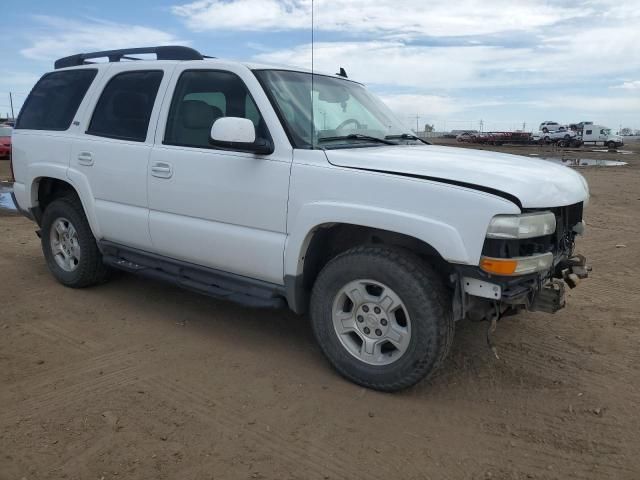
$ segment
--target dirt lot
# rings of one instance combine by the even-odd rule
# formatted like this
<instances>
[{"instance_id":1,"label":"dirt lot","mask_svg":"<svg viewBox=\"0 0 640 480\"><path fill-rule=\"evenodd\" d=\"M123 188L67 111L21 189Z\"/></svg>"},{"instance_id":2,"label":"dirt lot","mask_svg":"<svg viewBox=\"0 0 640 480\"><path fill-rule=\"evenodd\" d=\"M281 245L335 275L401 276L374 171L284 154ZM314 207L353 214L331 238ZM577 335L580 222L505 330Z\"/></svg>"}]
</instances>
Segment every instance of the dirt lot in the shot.
<instances>
[{"instance_id":1,"label":"dirt lot","mask_svg":"<svg viewBox=\"0 0 640 480\"><path fill-rule=\"evenodd\" d=\"M0 479L380 479L640 479L640 164L640 145L633 146L637 154L582 153L582 158L619 158L630 163L628 167L582 169L592 188L592 199L586 213L589 231L578 247L593 262L593 276L571 292L567 309L555 315L526 314L501 320L495 337L501 360L496 360L485 345L485 324L459 323L449 362L435 378L401 394L379 394L348 383L331 371L314 343L307 320L285 311L251 310L127 275L98 288L75 291L58 285L47 272L32 224L18 215L0 214ZM495 148L505 151L545 153L538 148ZM7 174L6 162L0 161L0 177Z\"/></svg>"}]
</instances>

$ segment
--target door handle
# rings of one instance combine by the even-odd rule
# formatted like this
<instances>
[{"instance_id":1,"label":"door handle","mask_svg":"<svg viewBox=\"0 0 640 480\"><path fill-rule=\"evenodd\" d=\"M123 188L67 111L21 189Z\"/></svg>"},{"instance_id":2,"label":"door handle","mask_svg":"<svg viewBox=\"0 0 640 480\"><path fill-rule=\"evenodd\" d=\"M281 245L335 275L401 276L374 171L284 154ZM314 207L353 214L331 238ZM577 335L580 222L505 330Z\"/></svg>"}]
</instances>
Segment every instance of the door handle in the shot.
<instances>
[{"instance_id":1,"label":"door handle","mask_svg":"<svg viewBox=\"0 0 640 480\"><path fill-rule=\"evenodd\" d=\"M80 152L77 157L79 165L84 165L89 166L93 165L94 162L92 154L89 152Z\"/></svg>"},{"instance_id":2,"label":"door handle","mask_svg":"<svg viewBox=\"0 0 640 480\"><path fill-rule=\"evenodd\" d=\"M171 164L164 162L154 162L151 166L151 172L152 176L160 178L172 178L173 172Z\"/></svg>"}]
</instances>

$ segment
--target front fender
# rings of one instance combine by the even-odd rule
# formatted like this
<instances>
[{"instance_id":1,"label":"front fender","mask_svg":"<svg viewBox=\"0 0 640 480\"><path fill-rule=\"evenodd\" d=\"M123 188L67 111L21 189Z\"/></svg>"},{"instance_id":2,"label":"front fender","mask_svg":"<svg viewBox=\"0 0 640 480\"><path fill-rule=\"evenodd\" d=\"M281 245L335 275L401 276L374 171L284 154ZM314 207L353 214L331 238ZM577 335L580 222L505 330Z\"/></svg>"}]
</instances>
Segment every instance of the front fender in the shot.
<instances>
[{"instance_id":1,"label":"front fender","mask_svg":"<svg viewBox=\"0 0 640 480\"><path fill-rule=\"evenodd\" d=\"M435 249L443 258L454 263L468 263L470 259L464 243L458 231L450 225L437 220L407 212L397 211L381 207L351 203L322 201L303 205L298 213L295 228L289 234L285 250L285 275L291 275L296 276L302 274L305 253L310 242L318 227L329 224L343 223L385 230L409 236L424 241Z\"/></svg>"}]
</instances>

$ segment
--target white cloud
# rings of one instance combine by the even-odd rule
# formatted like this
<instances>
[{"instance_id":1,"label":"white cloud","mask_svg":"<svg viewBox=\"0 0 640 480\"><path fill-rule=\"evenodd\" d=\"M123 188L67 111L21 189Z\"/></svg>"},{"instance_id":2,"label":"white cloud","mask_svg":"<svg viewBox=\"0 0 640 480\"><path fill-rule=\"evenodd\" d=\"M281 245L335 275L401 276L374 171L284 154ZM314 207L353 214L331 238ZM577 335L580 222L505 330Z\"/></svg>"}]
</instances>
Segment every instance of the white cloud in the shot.
<instances>
[{"instance_id":1,"label":"white cloud","mask_svg":"<svg viewBox=\"0 0 640 480\"><path fill-rule=\"evenodd\" d=\"M40 33L30 34L31 44L27 47L20 50L21 54L28 58L38 60L50 60L75 53L113 49L143 45L156 45L183 44L188 42L179 39L172 34L158 29L137 25L122 24L93 19L88 19L81 21L75 21L49 16L37 16L36 18L42 26Z\"/></svg>"},{"instance_id":2,"label":"white cloud","mask_svg":"<svg viewBox=\"0 0 640 480\"><path fill-rule=\"evenodd\" d=\"M404 0L400 2L389 0L343 0L339 3L327 0L316 0L314 9L315 27L319 30L355 33L368 32L415 35L444 36L481 35L512 31L531 31L539 27L550 25L570 19L587 16L596 12L588 4L578 7L567 7L554 3L536 2L522 2L510 0L494 0L490 3L471 0L459 0L455 2L444 0ZM248 31L309 29L311 25L311 0L199 0L195 2L172 6L172 12L186 21L187 26L197 31L212 30L241 30Z\"/></svg>"},{"instance_id":3,"label":"white cloud","mask_svg":"<svg viewBox=\"0 0 640 480\"><path fill-rule=\"evenodd\" d=\"M340 66L345 67L350 78L368 83L421 88L452 88L470 86L477 86L487 83L486 73L492 71L497 63L506 64L516 61L519 57L528 53L526 50L483 46L461 47L424 47L407 45L401 42L392 41L388 42L332 42L316 43L314 51L314 66L318 71L333 72ZM259 54L254 58L262 62L302 66L307 68L311 67L311 46L307 44L288 49Z\"/></svg>"},{"instance_id":4,"label":"white cloud","mask_svg":"<svg viewBox=\"0 0 640 480\"><path fill-rule=\"evenodd\" d=\"M560 96L552 96L536 103L539 108L571 109L579 112L608 113L637 113L640 109L640 96L636 95L620 96L595 96L564 95Z\"/></svg>"},{"instance_id":5,"label":"white cloud","mask_svg":"<svg viewBox=\"0 0 640 480\"><path fill-rule=\"evenodd\" d=\"M441 117L445 117L464 110L464 106L460 100L451 97L434 95L408 94L394 94L386 95L382 94L381 99L404 121L406 121L405 116L411 112L418 113L429 112L430 117L436 118Z\"/></svg>"},{"instance_id":6,"label":"white cloud","mask_svg":"<svg viewBox=\"0 0 640 480\"><path fill-rule=\"evenodd\" d=\"M345 67L351 78L368 83L425 89L447 89L480 87L552 86L556 88L587 83L605 76L627 76L640 70L638 55L633 53L640 44L640 30L633 22L621 23L617 27L565 28L562 34L550 35L540 40L540 45L508 47L480 45L456 46L422 46L395 40L331 42L316 42L314 52L314 67L319 70L333 72L340 66ZM256 59L263 62L311 67L311 45L306 44L256 55Z\"/></svg>"},{"instance_id":7,"label":"white cloud","mask_svg":"<svg viewBox=\"0 0 640 480\"><path fill-rule=\"evenodd\" d=\"M640 80L634 80L632 81L626 81L619 85L613 87L611 87L616 89L633 90L640 90Z\"/></svg>"}]
</instances>

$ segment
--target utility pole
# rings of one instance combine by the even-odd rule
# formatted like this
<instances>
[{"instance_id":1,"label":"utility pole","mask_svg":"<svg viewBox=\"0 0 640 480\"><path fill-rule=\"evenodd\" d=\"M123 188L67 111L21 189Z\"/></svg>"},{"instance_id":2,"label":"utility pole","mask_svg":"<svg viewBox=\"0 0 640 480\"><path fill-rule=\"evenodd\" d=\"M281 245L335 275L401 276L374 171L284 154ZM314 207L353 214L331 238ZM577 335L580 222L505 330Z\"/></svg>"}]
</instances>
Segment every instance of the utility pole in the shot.
<instances>
[{"instance_id":1,"label":"utility pole","mask_svg":"<svg viewBox=\"0 0 640 480\"><path fill-rule=\"evenodd\" d=\"M9 92L10 105L11 111L12 120L15 120L14 109L13 107L12 92Z\"/></svg>"},{"instance_id":2,"label":"utility pole","mask_svg":"<svg viewBox=\"0 0 640 480\"><path fill-rule=\"evenodd\" d=\"M417 114L415 115L416 123L416 131L415 129L416 135L419 133L419 121L420 117L419 114Z\"/></svg>"},{"instance_id":3,"label":"utility pole","mask_svg":"<svg viewBox=\"0 0 640 480\"><path fill-rule=\"evenodd\" d=\"M480 129L480 133L483 133L483 127L484 123L482 119L479 122Z\"/></svg>"}]
</instances>

